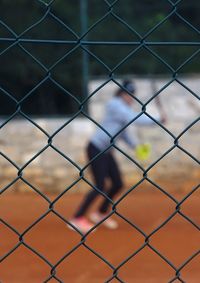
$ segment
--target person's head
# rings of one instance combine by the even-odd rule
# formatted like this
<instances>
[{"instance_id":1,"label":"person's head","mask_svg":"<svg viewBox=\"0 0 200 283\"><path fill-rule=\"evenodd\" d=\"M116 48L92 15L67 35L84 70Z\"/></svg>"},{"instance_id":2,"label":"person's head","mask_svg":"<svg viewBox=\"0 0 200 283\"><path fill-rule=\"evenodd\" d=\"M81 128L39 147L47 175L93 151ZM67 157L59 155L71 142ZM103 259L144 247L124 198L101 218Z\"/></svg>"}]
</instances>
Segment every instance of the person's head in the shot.
<instances>
[{"instance_id":1,"label":"person's head","mask_svg":"<svg viewBox=\"0 0 200 283\"><path fill-rule=\"evenodd\" d=\"M133 102L133 97L132 99L131 95L134 95L136 90L135 86L132 81L128 80L126 80L122 82L122 88L119 88L116 93L115 96L122 98L127 104L132 104Z\"/></svg>"}]
</instances>

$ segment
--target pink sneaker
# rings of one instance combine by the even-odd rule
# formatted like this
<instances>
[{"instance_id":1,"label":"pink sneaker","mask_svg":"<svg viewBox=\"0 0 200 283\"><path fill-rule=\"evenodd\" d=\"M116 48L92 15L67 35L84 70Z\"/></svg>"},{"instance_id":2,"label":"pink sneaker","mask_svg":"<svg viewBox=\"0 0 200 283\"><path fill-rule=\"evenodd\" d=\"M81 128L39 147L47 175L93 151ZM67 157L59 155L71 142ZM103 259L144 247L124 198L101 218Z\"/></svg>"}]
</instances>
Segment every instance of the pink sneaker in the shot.
<instances>
[{"instance_id":1,"label":"pink sneaker","mask_svg":"<svg viewBox=\"0 0 200 283\"><path fill-rule=\"evenodd\" d=\"M100 222L107 216L107 214L103 214L98 212L95 212L90 214L90 220L94 223L96 224ZM102 226L103 225L110 229L116 229L118 228L118 224L117 221L116 221L110 217L108 218L103 222L102 221Z\"/></svg>"},{"instance_id":2,"label":"pink sneaker","mask_svg":"<svg viewBox=\"0 0 200 283\"><path fill-rule=\"evenodd\" d=\"M74 219L70 220L70 223L74 226L81 232L85 234L86 233L94 226L92 223L87 220L87 218L83 217L80 217L76 218L72 218ZM71 230L75 230L72 226L68 225L68 226Z\"/></svg>"}]
</instances>

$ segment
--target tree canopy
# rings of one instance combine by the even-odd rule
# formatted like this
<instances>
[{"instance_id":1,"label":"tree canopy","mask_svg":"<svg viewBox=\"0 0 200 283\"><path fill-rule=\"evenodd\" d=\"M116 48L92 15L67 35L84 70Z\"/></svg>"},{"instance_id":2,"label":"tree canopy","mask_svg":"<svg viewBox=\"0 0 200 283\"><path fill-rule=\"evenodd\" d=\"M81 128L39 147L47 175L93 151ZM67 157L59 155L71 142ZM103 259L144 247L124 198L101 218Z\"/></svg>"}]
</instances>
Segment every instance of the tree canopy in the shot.
<instances>
[{"instance_id":1,"label":"tree canopy","mask_svg":"<svg viewBox=\"0 0 200 283\"><path fill-rule=\"evenodd\" d=\"M7 106L1 110L1 115L13 113L17 103L11 100L6 92L11 94L18 101L29 95L22 104L22 110L30 114L49 115L72 113L77 110L79 105L71 95L81 100L83 95L82 86L82 61L84 52L88 53L89 78L99 76L108 76L112 70L117 77L128 74L144 75L155 74L170 74L177 69L200 48L193 43L199 42L199 14L200 2L195 0L185 1L181 0L177 6L173 0L143 0L139 1L127 0L117 0L113 6L113 1L91 0L87 1L88 8L86 18L89 32L85 34L81 25L81 10L80 1L57 0L53 1L43 0L0 0L0 59L1 63L0 74L0 103ZM199 72L198 54L179 70L179 74ZM82 40L90 42L90 44L82 46L79 44L80 36ZM190 42L191 44L178 44L170 45L171 42ZM140 45L143 41L154 43L149 45ZM131 44L136 41L139 44Z\"/></svg>"}]
</instances>

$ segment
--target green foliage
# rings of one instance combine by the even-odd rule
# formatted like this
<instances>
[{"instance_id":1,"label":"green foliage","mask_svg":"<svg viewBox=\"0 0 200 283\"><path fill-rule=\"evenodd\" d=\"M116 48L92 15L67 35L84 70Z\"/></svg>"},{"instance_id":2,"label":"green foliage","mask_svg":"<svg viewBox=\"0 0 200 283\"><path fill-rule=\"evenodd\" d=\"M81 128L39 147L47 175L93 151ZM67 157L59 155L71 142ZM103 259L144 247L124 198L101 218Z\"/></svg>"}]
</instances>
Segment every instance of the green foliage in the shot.
<instances>
[{"instance_id":1,"label":"green foliage","mask_svg":"<svg viewBox=\"0 0 200 283\"><path fill-rule=\"evenodd\" d=\"M62 93L63 103L57 101L58 109L56 110L59 114L72 113L77 110L78 105L67 93L62 91L62 87L77 97L81 102L82 96L82 56L84 52L80 46L74 49L75 44L49 44L41 42L36 44L30 41L34 39L39 40L59 40L76 41L82 34L80 18L80 1L58 0L53 1L47 0L35 0L31 1L23 0L0 0L0 37L15 40L17 37L30 40L19 45L9 41L0 41L1 62L0 75L0 85L14 96L17 100L21 99L45 78L47 73L63 87L56 86L49 80L30 95L36 94L41 102L45 94L52 98L54 94ZM167 0L143 0L139 1L125 0L118 0L113 7L109 7L105 0L88 0L88 27L96 26L83 38L91 41L138 42L143 38L148 42L160 42L199 41L199 33L190 26L192 25L199 30L199 14L200 2L193 0L180 2L177 7L177 13L167 18L174 8ZM183 46L179 47L159 46L149 46L150 51L143 47L136 51L137 46L131 45L124 46L120 45L93 45L85 47L94 55L89 55L89 62L90 76L105 76L109 74L109 69L114 71L117 76L129 74L158 74L171 72L168 67L151 53L155 52L175 69L177 68L199 48ZM182 72L199 72L195 58L179 71ZM33 114L39 111L40 106L43 102L37 104L28 110ZM54 113L50 106L46 105L47 113ZM2 99L5 99L5 94L1 93ZM184 17L184 22L180 17ZM32 54L32 59L28 54ZM101 19L99 24L95 25ZM153 28L157 25L157 29Z\"/></svg>"}]
</instances>

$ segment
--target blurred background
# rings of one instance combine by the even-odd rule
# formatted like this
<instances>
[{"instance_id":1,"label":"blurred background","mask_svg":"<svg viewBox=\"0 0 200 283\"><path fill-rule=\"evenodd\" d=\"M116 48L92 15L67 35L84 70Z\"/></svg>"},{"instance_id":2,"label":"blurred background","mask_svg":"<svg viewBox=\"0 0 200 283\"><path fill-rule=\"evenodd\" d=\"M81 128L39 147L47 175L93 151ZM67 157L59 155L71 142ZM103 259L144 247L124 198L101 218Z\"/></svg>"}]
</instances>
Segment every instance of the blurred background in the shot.
<instances>
[{"instance_id":1,"label":"blurred background","mask_svg":"<svg viewBox=\"0 0 200 283\"><path fill-rule=\"evenodd\" d=\"M199 2L193 0L189 2L183 1L178 5L178 14L174 13L174 7L170 1L157 1L149 0L137 1L133 4L131 0L117 1L112 7L105 1L67 1L53 1L49 7L50 1L1 1L0 14L1 20L0 31L1 36L0 53L1 66L0 71L0 117L2 125L11 117L13 118L1 129L0 142L2 151L19 166L23 166L45 146L47 141L45 134L16 110L20 101L20 110L51 135L75 114L76 118L54 136L53 142L55 146L81 166L85 163L84 147L96 126L82 114L76 114L82 101L89 95L95 93L84 105L84 110L93 118L100 122L103 112L104 104L113 94L117 88L116 84L108 80L111 72L120 83L124 77L135 81L137 89L137 97L145 104L157 91L168 120L166 126L176 137L198 117L200 112L199 91L199 45L194 43L199 39L198 27L199 29L198 11L200 6ZM79 173L75 167L51 148L47 148L24 169L24 175L42 190L63 190ZM198 163L177 148L149 172L156 178L171 181L174 176L178 180L184 178L198 183L199 179ZM136 129L133 134L139 136L140 141L149 141L153 146L153 155L149 163L154 161L173 145L174 139L157 125L150 128ZM198 159L200 155L199 140L199 120L178 140L181 145ZM1 188L15 178L17 170L5 158L1 157ZM123 169L128 178L140 178L138 170L122 155L118 154L124 163ZM153 115L159 112L153 99L147 106L147 112ZM141 38L153 44L138 48ZM87 43L80 46L76 44L80 34ZM24 185L20 180L12 186L20 190ZM141 106L135 102L134 109L141 112ZM177 71L179 81L173 80L173 74ZM21 40L20 44L16 44L17 37ZM114 10L109 13L110 6Z\"/></svg>"},{"instance_id":2,"label":"blurred background","mask_svg":"<svg viewBox=\"0 0 200 283\"><path fill-rule=\"evenodd\" d=\"M85 192L92 188L80 176L80 170L86 164L85 147L97 126L92 120L99 122L103 116L105 104L112 96L124 78L129 79L135 83L137 99L146 104L146 112L153 117L159 115L159 110L155 99L150 98L159 93L160 102L167 119L165 126L167 131L156 124L150 127L130 127L133 136L142 142L149 142L153 148L150 159L139 164L147 169L152 163L156 163L148 172L149 183L146 179L117 204L117 211L126 219L114 214L119 223L119 229L113 232L101 226L83 241L115 267L120 266L119 275L125 282L159 283L178 282L198 283L200 278L199 259L199 195L200 173L199 165L200 153L200 125L199 120L200 108L199 91L200 87L199 34L200 23L199 18L200 2L195 0L185 1L159 0L122 0L115 1L107 0L53 0L0 0L0 193L0 232L1 236L0 255L3 259L0 268L0 283L34 283L45 282L102 283L113 275L113 268L104 262L82 244L82 236L68 229L66 224L79 204ZM143 172L120 151L115 151L125 179L124 194L143 178ZM135 153L119 142L118 146L133 159ZM135 101L133 107L136 111L141 112L141 104ZM91 176L87 168L83 175L90 180ZM120 264L129 257L125 265ZM166 155L156 164L163 154ZM119 282L115 277L112 282Z\"/></svg>"}]
</instances>

